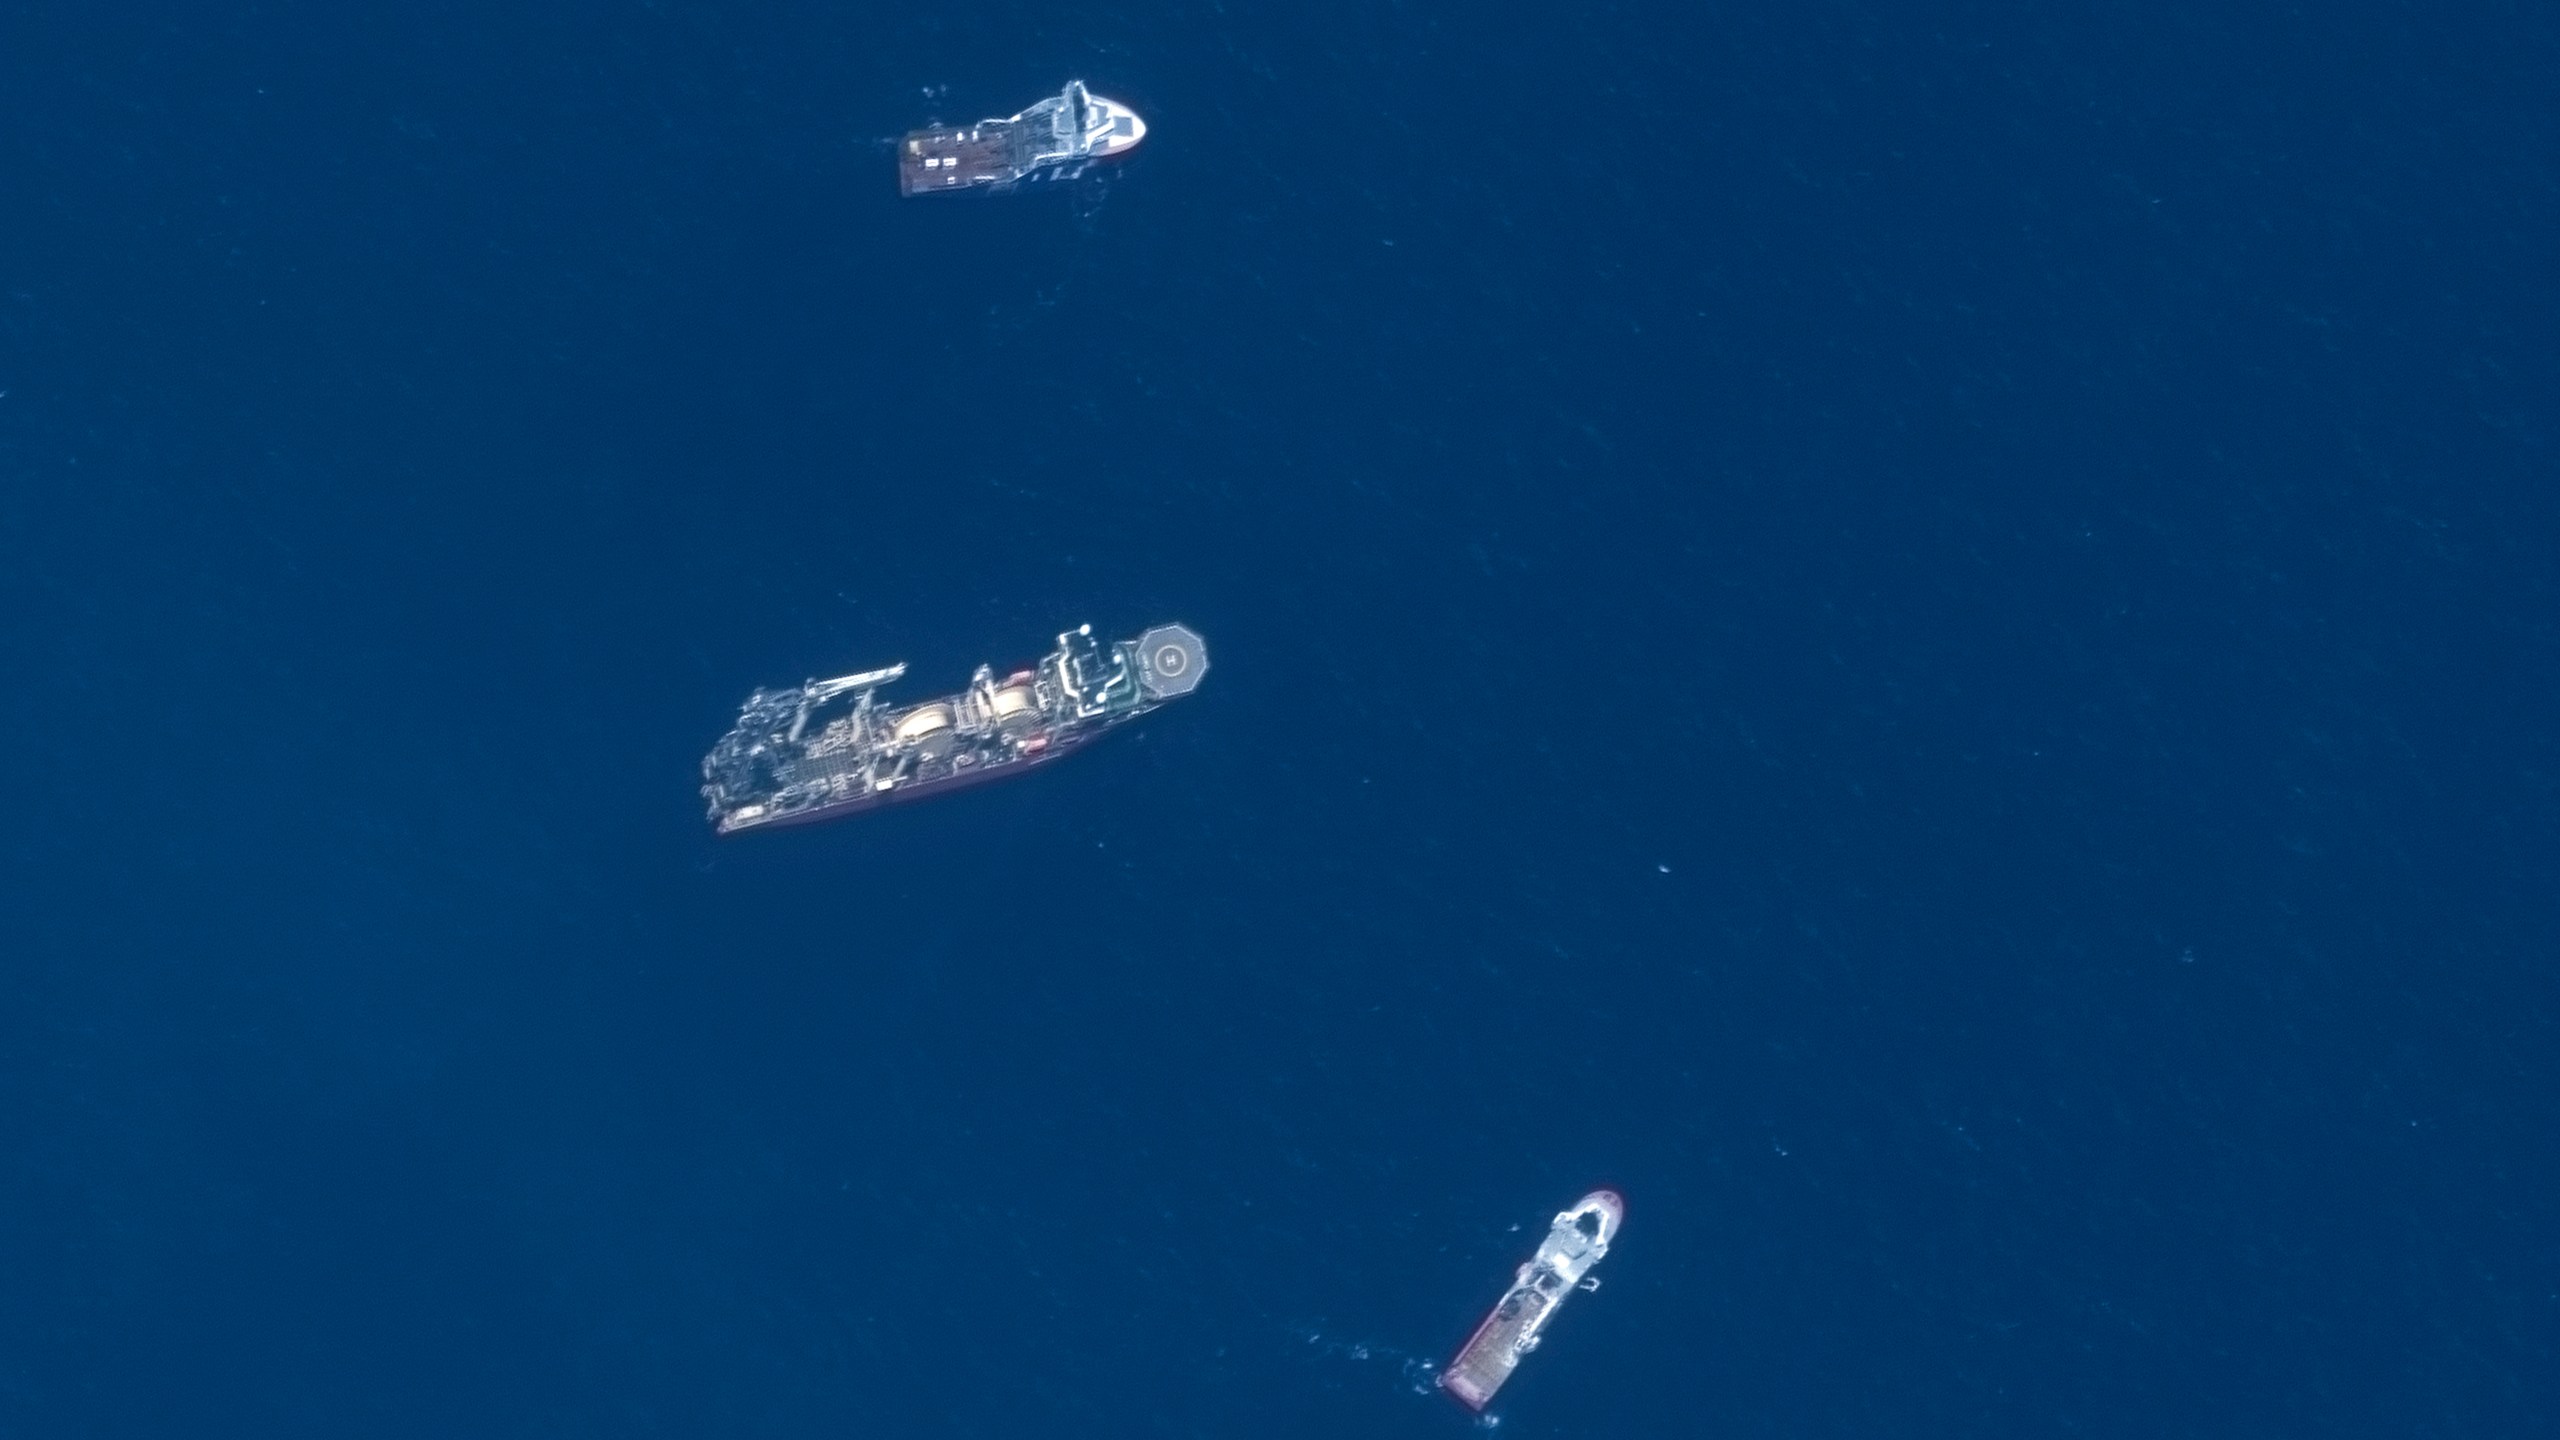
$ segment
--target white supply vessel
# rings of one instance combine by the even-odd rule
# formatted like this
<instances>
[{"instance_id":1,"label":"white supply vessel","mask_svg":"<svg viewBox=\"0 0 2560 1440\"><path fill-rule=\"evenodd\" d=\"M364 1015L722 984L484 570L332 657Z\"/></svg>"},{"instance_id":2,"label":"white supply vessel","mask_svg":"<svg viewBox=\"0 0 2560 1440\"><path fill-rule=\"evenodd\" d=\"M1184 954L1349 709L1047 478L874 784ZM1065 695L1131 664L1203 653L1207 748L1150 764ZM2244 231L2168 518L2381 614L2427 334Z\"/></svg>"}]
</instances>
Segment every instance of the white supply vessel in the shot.
<instances>
[{"instance_id":1,"label":"white supply vessel","mask_svg":"<svg viewBox=\"0 0 2560 1440\"><path fill-rule=\"evenodd\" d=\"M1533 1350L1566 1297L1578 1288L1598 1288L1588 1272L1605 1256L1624 1216L1623 1200L1613 1191L1598 1189L1558 1215L1531 1260L1520 1267L1513 1283L1439 1379L1440 1385L1473 1409L1481 1412L1514 1371L1520 1357Z\"/></svg>"}]
</instances>

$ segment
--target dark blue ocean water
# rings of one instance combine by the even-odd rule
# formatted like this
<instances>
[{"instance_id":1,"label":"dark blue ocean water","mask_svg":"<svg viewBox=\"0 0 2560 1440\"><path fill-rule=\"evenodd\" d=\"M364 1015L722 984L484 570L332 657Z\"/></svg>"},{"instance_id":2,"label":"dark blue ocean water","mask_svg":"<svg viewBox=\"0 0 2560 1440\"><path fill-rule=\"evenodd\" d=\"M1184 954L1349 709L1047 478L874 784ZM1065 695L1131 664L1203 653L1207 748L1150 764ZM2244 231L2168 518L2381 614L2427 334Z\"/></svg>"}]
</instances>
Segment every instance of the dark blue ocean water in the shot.
<instances>
[{"instance_id":1,"label":"dark blue ocean water","mask_svg":"<svg viewBox=\"0 0 2560 1440\"><path fill-rule=\"evenodd\" d=\"M1458 1436L1469 1422L1427 1383L1558 1209L1599 1183L1629 1197L1621 1244L1497 1407L1518 1436L2520 1436L2552 1424L2560 1300L2554 394L2560 394L2560 27L2545 6L1295 6L339 5L12 7L0 21L0 715L9 819L0 933L0 1436ZM905 659L927 689L1086 621L1115 634L1174 618L1205 632L1216 663L1201 694L1041 776L839 826L714 843L694 768L749 688ZM900 202L887 144L911 124L1017 110L1075 75L1143 112L1153 138L1107 182L987 204Z\"/></svg>"}]
</instances>

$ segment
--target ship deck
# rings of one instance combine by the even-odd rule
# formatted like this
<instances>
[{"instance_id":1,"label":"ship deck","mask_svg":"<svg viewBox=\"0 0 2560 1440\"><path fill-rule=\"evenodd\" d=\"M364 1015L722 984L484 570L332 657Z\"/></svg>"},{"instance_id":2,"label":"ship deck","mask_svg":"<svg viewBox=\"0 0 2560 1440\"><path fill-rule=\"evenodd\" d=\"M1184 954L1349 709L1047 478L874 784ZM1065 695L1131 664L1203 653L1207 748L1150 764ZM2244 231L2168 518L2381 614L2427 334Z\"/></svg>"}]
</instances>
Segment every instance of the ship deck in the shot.
<instances>
[{"instance_id":1,"label":"ship deck","mask_svg":"<svg viewBox=\"0 0 2560 1440\"><path fill-rule=\"evenodd\" d=\"M972 188L1013 178L1013 146L1009 128L974 127L965 129L920 130L909 134L900 146L900 192L906 196Z\"/></svg>"},{"instance_id":2,"label":"ship deck","mask_svg":"<svg viewBox=\"0 0 2560 1440\"><path fill-rule=\"evenodd\" d=\"M1561 1295L1550 1294L1529 1283L1519 1283L1503 1297L1442 1376L1441 1384L1472 1408L1481 1410L1515 1371L1521 1338L1535 1332L1549 1313L1560 1303Z\"/></svg>"}]
</instances>

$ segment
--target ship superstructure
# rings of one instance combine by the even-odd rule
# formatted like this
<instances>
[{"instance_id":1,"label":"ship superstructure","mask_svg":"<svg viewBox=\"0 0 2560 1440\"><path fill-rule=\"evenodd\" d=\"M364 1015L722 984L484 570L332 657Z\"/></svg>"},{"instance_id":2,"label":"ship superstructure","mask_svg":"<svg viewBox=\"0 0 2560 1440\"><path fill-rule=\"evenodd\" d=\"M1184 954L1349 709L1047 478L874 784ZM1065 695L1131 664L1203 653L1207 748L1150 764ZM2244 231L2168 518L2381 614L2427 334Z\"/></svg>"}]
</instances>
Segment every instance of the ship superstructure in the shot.
<instances>
[{"instance_id":1,"label":"ship superstructure","mask_svg":"<svg viewBox=\"0 0 2560 1440\"><path fill-rule=\"evenodd\" d=\"M1147 133L1145 123L1126 105L1090 95L1081 81L1071 81L1058 93L1011 117L985 119L970 125L919 129L904 136L899 149L900 192L905 196L976 191L993 193L1036 182L1074 178L1097 161L1119 157L1137 146Z\"/></svg>"},{"instance_id":2,"label":"ship superstructure","mask_svg":"<svg viewBox=\"0 0 2560 1440\"><path fill-rule=\"evenodd\" d=\"M718 742L702 764L710 817L718 832L812 822L1010 775L1059 758L1097 735L1195 690L1209 665L1203 640L1186 626L1166 623L1131 639L1108 644L1095 640L1089 625L1059 635L1057 648L1031 667L998 677L990 666L979 665L967 691L906 706L882 705L876 691L905 675L903 664L779 690L757 690L746 701L736 727Z\"/></svg>"},{"instance_id":3,"label":"ship superstructure","mask_svg":"<svg viewBox=\"0 0 2560 1440\"><path fill-rule=\"evenodd\" d=\"M1588 1273L1606 1254L1623 1218L1623 1200L1613 1191L1599 1190L1586 1195L1572 1208L1557 1215L1531 1260L1519 1268L1514 1282L1438 1380L1441 1385L1471 1408L1481 1412L1511 1375L1520 1357L1534 1349L1565 1299L1577 1288L1596 1288L1598 1283Z\"/></svg>"}]
</instances>

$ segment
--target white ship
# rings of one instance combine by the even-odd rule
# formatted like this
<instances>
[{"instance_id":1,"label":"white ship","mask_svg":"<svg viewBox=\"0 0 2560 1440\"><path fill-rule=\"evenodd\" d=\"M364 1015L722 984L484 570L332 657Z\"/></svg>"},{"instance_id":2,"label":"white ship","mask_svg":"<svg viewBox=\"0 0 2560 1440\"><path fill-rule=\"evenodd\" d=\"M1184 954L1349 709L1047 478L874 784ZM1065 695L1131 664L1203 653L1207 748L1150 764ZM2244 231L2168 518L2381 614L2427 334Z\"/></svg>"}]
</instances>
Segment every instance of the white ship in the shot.
<instances>
[{"instance_id":1,"label":"white ship","mask_svg":"<svg viewBox=\"0 0 2560 1440\"><path fill-rule=\"evenodd\" d=\"M905 707L876 703L877 689L904 676L905 664L750 695L734 728L705 757L703 792L717 833L814 822L1027 772L1196 689L1209 666L1204 640L1186 626L1167 623L1108 646L1094 638L1089 625L1059 635L1057 648L1034 665L1002 675L982 664L966 691Z\"/></svg>"},{"instance_id":2,"label":"white ship","mask_svg":"<svg viewBox=\"0 0 2560 1440\"><path fill-rule=\"evenodd\" d=\"M910 132L900 144L900 192L907 197L944 193L995 193L1030 184L1076 177L1098 161L1120 158L1145 138L1146 125L1129 106L1090 95L1081 81L1070 81L1062 91L1011 117L985 119L969 125L931 127Z\"/></svg>"},{"instance_id":3,"label":"white ship","mask_svg":"<svg viewBox=\"0 0 2560 1440\"><path fill-rule=\"evenodd\" d=\"M1533 1350L1566 1297L1578 1288L1593 1289L1599 1284L1588 1273L1606 1255L1625 1212L1620 1195L1600 1189L1583 1197L1574 1207L1558 1215L1531 1260L1520 1267L1514 1282L1439 1379L1440 1385L1474 1410L1482 1411L1514 1371L1520 1357Z\"/></svg>"}]
</instances>

